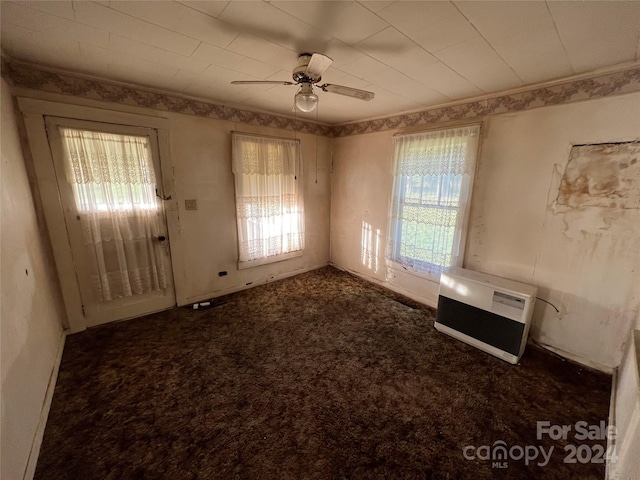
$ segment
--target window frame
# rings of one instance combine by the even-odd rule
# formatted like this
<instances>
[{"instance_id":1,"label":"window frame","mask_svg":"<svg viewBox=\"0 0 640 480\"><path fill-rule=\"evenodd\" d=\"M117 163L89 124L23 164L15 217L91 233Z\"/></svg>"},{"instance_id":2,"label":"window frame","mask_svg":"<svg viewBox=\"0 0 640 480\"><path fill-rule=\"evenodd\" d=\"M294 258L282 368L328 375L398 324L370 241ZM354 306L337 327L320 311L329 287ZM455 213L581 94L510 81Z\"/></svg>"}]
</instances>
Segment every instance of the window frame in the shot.
<instances>
[{"instance_id":1,"label":"window frame","mask_svg":"<svg viewBox=\"0 0 640 480\"><path fill-rule=\"evenodd\" d=\"M237 268L241 270L263 265L279 262L302 256L306 247L306 222L304 206L304 187L303 164L301 144L300 140L296 138L291 138L279 137L233 131L232 134L232 145L234 136L238 136L257 139L290 142L295 143L296 155L299 166L299 171L296 175L295 181L299 182L297 190L301 200L301 205L297 206L303 210L297 213L302 215L302 244L301 248L287 252L269 256L248 260L241 260L240 218L238 216L238 206L240 185L239 185L241 173L235 171L235 166L233 169L235 191L234 196L236 211L235 210L237 229L237 241L238 255ZM235 164L233 144L231 153L232 157L232 164ZM246 221L251 220L247 217Z\"/></svg>"},{"instance_id":2,"label":"window frame","mask_svg":"<svg viewBox=\"0 0 640 480\"><path fill-rule=\"evenodd\" d=\"M396 163L397 159L393 158L392 185L392 194L389 206L389 239L395 234L392 245L388 245L387 252L387 260L391 267L424 279L439 281L440 273L454 266L462 266L468 238L468 227L472 202L475 177L478 167L482 136L482 124L475 122L473 123L453 125L418 131L402 133L398 133L394 136L415 135L466 128L477 127L477 141L474 153L474 163L466 183L463 177L455 206L440 205L436 202L425 203L420 199L405 200L405 196L400 197L397 192L406 190L408 177L398 175ZM459 222L456 217L456 225L461 224L460 229L457 262L450 262L448 266L434 263L414 258L401 254L402 242L402 213L406 206L428 209L450 210L457 211L456 215L458 217L461 201L465 197L466 207L463 212L464 216ZM394 218L393 213L395 196L398 198L398 217ZM453 255L455 244L455 231L454 233L453 245L448 255ZM437 175L440 185L444 174ZM415 266L424 266L425 270L415 268ZM420 179L423 186L425 174Z\"/></svg>"}]
</instances>

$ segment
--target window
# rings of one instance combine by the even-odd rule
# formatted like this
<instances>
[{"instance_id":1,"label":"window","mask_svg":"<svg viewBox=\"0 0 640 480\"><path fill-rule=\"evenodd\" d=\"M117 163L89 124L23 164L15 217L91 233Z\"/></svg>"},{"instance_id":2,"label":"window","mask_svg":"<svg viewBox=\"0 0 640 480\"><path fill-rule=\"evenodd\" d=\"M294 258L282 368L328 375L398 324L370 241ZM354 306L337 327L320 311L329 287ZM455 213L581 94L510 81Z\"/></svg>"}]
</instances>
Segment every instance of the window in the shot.
<instances>
[{"instance_id":1,"label":"window","mask_svg":"<svg viewBox=\"0 0 640 480\"><path fill-rule=\"evenodd\" d=\"M394 137L394 191L392 199L389 247L389 258L417 272L425 273L436 277L451 266L459 266L462 261L468 202L475 166L479 126L472 126Z\"/></svg>"},{"instance_id":2,"label":"window","mask_svg":"<svg viewBox=\"0 0 640 480\"><path fill-rule=\"evenodd\" d=\"M237 221L239 249L239 267L242 268L281 260L302 254L304 247L304 217L302 176L302 166L299 151L299 141L255 136L234 133L232 137L233 141L233 170L235 177Z\"/></svg>"},{"instance_id":3,"label":"window","mask_svg":"<svg viewBox=\"0 0 640 480\"><path fill-rule=\"evenodd\" d=\"M150 146L148 137L76 129L65 127L58 127L69 163L74 196L79 210L85 212L114 211L157 210L155 190L156 181L150 151Z\"/></svg>"}]
</instances>

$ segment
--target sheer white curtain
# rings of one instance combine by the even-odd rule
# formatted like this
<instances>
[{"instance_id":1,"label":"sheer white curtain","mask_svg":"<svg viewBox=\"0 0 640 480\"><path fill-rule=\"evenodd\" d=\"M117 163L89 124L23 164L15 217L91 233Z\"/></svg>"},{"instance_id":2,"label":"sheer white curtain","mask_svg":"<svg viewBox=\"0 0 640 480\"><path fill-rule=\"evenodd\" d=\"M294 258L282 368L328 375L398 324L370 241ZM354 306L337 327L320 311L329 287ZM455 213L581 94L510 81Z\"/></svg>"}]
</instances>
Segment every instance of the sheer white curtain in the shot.
<instances>
[{"instance_id":1,"label":"sheer white curtain","mask_svg":"<svg viewBox=\"0 0 640 480\"><path fill-rule=\"evenodd\" d=\"M237 220L240 262L253 262L270 258L276 261L280 255L303 250L305 239L302 176L302 165L299 153L299 144L297 140L280 139L239 134L235 133L232 135L233 161L233 171L235 178Z\"/></svg>"},{"instance_id":2,"label":"sheer white curtain","mask_svg":"<svg viewBox=\"0 0 640 480\"><path fill-rule=\"evenodd\" d=\"M461 265L462 259L465 226L471 183L474 173L479 129L478 125L467 127L404 135L394 136L394 186L390 225L389 258L414 270L436 276L448 267Z\"/></svg>"},{"instance_id":3,"label":"sheer white curtain","mask_svg":"<svg viewBox=\"0 0 640 480\"><path fill-rule=\"evenodd\" d=\"M73 189L91 269L91 278L97 301L106 301L166 288L166 279L161 247L156 237L164 234L163 215L156 201L155 192L156 183L148 137L114 134L59 127L68 170L68 176Z\"/></svg>"}]
</instances>

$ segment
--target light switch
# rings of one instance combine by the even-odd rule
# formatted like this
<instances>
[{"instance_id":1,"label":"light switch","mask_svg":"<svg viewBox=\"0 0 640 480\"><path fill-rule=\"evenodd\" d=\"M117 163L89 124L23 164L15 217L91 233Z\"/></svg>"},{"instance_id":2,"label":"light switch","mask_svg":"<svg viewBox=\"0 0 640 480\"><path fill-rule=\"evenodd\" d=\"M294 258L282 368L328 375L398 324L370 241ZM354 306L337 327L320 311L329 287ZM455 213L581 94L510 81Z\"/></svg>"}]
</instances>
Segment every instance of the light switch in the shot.
<instances>
[{"instance_id":1,"label":"light switch","mask_svg":"<svg viewBox=\"0 0 640 480\"><path fill-rule=\"evenodd\" d=\"M186 200L185 201L185 209L188 210L197 210L197 204L196 199L188 199Z\"/></svg>"}]
</instances>

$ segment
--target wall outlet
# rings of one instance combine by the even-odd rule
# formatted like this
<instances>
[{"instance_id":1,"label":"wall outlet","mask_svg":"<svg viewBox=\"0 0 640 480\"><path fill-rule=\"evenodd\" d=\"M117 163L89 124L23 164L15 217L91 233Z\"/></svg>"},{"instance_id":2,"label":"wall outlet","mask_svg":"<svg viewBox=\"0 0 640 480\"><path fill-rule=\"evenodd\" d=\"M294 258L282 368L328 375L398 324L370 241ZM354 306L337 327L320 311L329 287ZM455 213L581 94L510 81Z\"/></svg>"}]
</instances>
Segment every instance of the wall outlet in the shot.
<instances>
[{"instance_id":1,"label":"wall outlet","mask_svg":"<svg viewBox=\"0 0 640 480\"><path fill-rule=\"evenodd\" d=\"M186 200L185 201L185 209L188 210L197 210L197 203L196 199L188 199Z\"/></svg>"}]
</instances>

